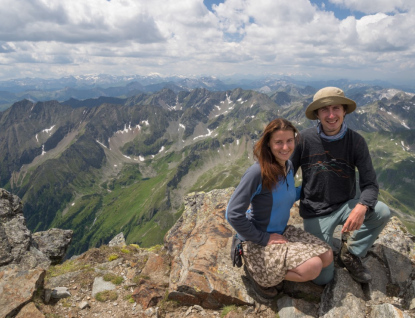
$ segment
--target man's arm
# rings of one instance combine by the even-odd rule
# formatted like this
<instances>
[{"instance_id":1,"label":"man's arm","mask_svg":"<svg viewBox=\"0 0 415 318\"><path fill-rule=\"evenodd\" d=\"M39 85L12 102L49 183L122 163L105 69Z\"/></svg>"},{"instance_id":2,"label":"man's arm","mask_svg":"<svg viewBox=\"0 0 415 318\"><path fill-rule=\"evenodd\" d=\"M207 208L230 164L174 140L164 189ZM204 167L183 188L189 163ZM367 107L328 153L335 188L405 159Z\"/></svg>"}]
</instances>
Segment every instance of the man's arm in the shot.
<instances>
[{"instance_id":1,"label":"man's arm","mask_svg":"<svg viewBox=\"0 0 415 318\"><path fill-rule=\"evenodd\" d=\"M361 191L359 203L366 205L370 209L374 208L377 202L379 191L379 186L378 186L376 173L374 169L368 147L366 141L362 138L361 142L358 144L356 166L359 172L359 186Z\"/></svg>"},{"instance_id":2,"label":"man's arm","mask_svg":"<svg viewBox=\"0 0 415 318\"><path fill-rule=\"evenodd\" d=\"M356 166L359 172L359 184L361 192L359 202L351 212L342 229L342 232L347 232L360 229L361 225L363 224L366 213L376 205L379 191L376 175L368 148L367 144L362 136L360 141L357 145L356 154Z\"/></svg>"},{"instance_id":3,"label":"man's arm","mask_svg":"<svg viewBox=\"0 0 415 318\"><path fill-rule=\"evenodd\" d=\"M292 161L293 167L294 177L297 172L299 167L300 167L301 155L302 150L301 143L299 143L295 148L293 153L290 158L291 163Z\"/></svg>"}]
</instances>

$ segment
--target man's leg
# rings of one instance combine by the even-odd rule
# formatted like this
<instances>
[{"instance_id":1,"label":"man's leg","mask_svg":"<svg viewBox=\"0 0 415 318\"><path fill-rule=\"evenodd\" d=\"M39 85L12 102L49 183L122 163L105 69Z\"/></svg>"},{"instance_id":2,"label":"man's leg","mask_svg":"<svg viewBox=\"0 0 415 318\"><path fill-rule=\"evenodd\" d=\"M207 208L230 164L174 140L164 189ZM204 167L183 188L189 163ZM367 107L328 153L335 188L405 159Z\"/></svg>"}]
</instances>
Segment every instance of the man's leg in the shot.
<instances>
[{"instance_id":1,"label":"man's leg","mask_svg":"<svg viewBox=\"0 0 415 318\"><path fill-rule=\"evenodd\" d=\"M349 252L359 257L364 257L375 241L380 233L383 229L389 220L391 215L388 207L382 202L378 201L374 209L366 213L365 219L363 224L359 230L354 231L348 240L347 244ZM359 200L349 200L348 203L348 208L345 213L342 222L343 224L345 222L351 211L355 206Z\"/></svg>"},{"instance_id":2,"label":"man's leg","mask_svg":"<svg viewBox=\"0 0 415 318\"><path fill-rule=\"evenodd\" d=\"M343 243L339 256L339 264L343 265L349 272L352 277L357 281L363 283L368 283L371 279L371 274L361 261L361 257L365 256L368 250L372 245L390 218L390 212L388 207L381 202L378 202L373 210L369 211L366 213L364 222L359 230L353 231L351 236L347 239L347 243ZM346 203L346 208L343 215L342 223L343 225L359 200L351 200Z\"/></svg>"},{"instance_id":3,"label":"man's leg","mask_svg":"<svg viewBox=\"0 0 415 318\"><path fill-rule=\"evenodd\" d=\"M312 234L322 240L326 242L333 248L333 234L336 227L341 221L341 214L339 215L334 212L328 215L306 219L303 218L304 230ZM318 285L324 285L328 283L333 279L334 273L334 262L330 262L332 263L326 267L322 269L320 275L312 281Z\"/></svg>"}]
</instances>

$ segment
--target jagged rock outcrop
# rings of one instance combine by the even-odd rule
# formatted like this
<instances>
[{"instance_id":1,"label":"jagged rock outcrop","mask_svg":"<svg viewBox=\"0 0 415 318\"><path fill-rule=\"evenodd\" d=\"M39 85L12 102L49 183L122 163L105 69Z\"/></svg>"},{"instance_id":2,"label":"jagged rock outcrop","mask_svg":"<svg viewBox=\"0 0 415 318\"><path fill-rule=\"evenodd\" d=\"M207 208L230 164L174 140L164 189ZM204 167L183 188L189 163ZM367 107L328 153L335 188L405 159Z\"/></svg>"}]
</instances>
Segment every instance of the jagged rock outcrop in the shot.
<instances>
[{"instance_id":1,"label":"jagged rock outcrop","mask_svg":"<svg viewBox=\"0 0 415 318\"><path fill-rule=\"evenodd\" d=\"M3 271L0 268L0 317L11 317L17 313L21 307L30 302L35 291L44 284L45 270L43 269L20 270L16 268Z\"/></svg>"},{"instance_id":2,"label":"jagged rock outcrop","mask_svg":"<svg viewBox=\"0 0 415 318\"><path fill-rule=\"evenodd\" d=\"M190 305L198 304L205 308L217 309L229 304L242 305L252 305L265 302L252 291L249 281L241 268L232 267L229 255L231 238L235 232L224 219L227 203L234 189L226 189L203 193L191 193L185 199L185 211L174 227L165 236L166 247L173 258L170 275L169 298ZM284 312L281 308L277 310L280 317L291 317L286 308L287 304L291 306L299 306L298 310L309 307L318 307L318 311L306 313L311 317L364 317L375 312L380 317L393 311L402 315L411 315L414 308L414 255L415 251L414 244L415 238L407 232L404 225L394 216L384 230L364 260L372 271L373 281L368 284L356 283L345 269L337 267L334 280L324 288L310 283L300 283L284 282L281 292L287 295L278 307L285 306ZM336 240L336 246L340 244L339 236ZM302 298L301 302L293 300ZM292 220L299 219L293 216Z\"/></svg>"},{"instance_id":3,"label":"jagged rock outcrop","mask_svg":"<svg viewBox=\"0 0 415 318\"><path fill-rule=\"evenodd\" d=\"M47 268L51 263L56 264L62 261L72 238L72 230L51 229L43 232L39 232L32 234L26 226L25 219L23 215L22 204L20 198L3 189L0 189L0 270L5 269L5 266L10 267L18 266L21 270L27 270L40 267Z\"/></svg>"},{"instance_id":4,"label":"jagged rock outcrop","mask_svg":"<svg viewBox=\"0 0 415 318\"><path fill-rule=\"evenodd\" d=\"M205 308L218 309L226 305L253 305L254 301L249 295L241 276L241 271L233 269L229 254L233 231L231 227L224 219L227 202L234 189L226 189L208 193L192 193L185 197L185 209L181 217L174 227L168 232L165 238L167 249L173 258L171 267L170 280L170 288L169 298L190 305L200 305Z\"/></svg>"},{"instance_id":5,"label":"jagged rock outcrop","mask_svg":"<svg viewBox=\"0 0 415 318\"><path fill-rule=\"evenodd\" d=\"M71 242L72 238L73 230L65 230L54 228L45 231L33 233L32 238L34 245L44 254L50 259L52 265L61 263L65 256L68 247Z\"/></svg>"},{"instance_id":6,"label":"jagged rock outcrop","mask_svg":"<svg viewBox=\"0 0 415 318\"><path fill-rule=\"evenodd\" d=\"M107 244L111 247L112 246L117 246L122 247L126 245L125 238L124 239L124 235L122 232L118 234Z\"/></svg>"},{"instance_id":7,"label":"jagged rock outcrop","mask_svg":"<svg viewBox=\"0 0 415 318\"><path fill-rule=\"evenodd\" d=\"M72 231L68 230L51 229L47 231L33 234L27 229L23 213L21 200L16 196L3 189L0 189L0 317L13 316L22 307L31 300L35 291L42 286L46 271L51 263L55 264L59 262L64 258L66 250L72 238ZM24 310L29 311L31 307L29 307Z\"/></svg>"},{"instance_id":8,"label":"jagged rock outcrop","mask_svg":"<svg viewBox=\"0 0 415 318\"><path fill-rule=\"evenodd\" d=\"M371 317L415 317L415 303L414 238L396 217L392 218L364 259L374 277L370 284L356 283L345 269L336 266L334 280L326 286L318 286L310 282L306 283L283 282L280 287L280 295L273 300L265 300L255 293L243 268L232 267L230 256L231 239L235 232L224 219L226 206L234 188L206 192L192 193L185 197L185 208L181 217L166 235L164 246L145 249L133 244L124 246L103 246L89 250L83 254L49 270L43 283L44 272L39 272L36 277L31 271L25 274L34 276L32 285L45 293L39 299L45 303L38 308L41 314L53 314L64 317L77 316L109 318L116 317L156 317L160 318L187 317L243 317L247 318L274 317L278 314L279 318L304 317ZM111 287L96 293L96 280L111 282ZM61 299L51 297L52 292L65 288L67 298ZM31 297L29 292L19 307L7 310L15 315L24 304L30 303ZM299 226L298 207L294 206L290 223ZM340 244L340 237L338 231L335 244L337 248ZM226 314L222 311L224 307L232 310ZM3 287L0 271L0 294Z\"/></svg>"}]
</instances>

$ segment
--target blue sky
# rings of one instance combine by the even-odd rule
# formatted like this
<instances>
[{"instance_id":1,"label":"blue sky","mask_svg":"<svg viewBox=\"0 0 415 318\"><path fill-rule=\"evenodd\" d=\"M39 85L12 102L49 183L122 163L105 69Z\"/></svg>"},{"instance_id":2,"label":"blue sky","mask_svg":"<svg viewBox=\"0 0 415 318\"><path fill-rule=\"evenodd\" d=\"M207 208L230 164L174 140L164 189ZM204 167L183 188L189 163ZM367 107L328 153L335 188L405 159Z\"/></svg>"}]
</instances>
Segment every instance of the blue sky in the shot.
<instances>
[{"instance_id":1,"label":"blue sky","mask_svg":"<svg viewBox=\"0 0 415 318\"><path fill-rule=\"evenodd\" d=\"M369 80L386 80L398 83L413 82L415 70L415 7L412 0L239 0L110 0L2 0L2 9L0 13L0 80L27 77L55 78L64 76L106 73L115 75L148 74L195 76L207 75L225 77L240 75L251 76L288 76L311 79L334 79L343 78Z\"/></svg>"},{"instance_id":2,"label":"blue sky","mask_svg":"<svg viewBox=\"0 0 415 318\"><path fill-rule=\"evenodd\" d=\"M318 7L323 8L326 10L334 12L334 15L339 19L344 19L351 15L355 16L357 18L361 18L364 14L360 12L356 11L352 11L349 9L345 7L334 4L326 0L322 1L323 0L312 0L310 2L318 6ZM204 0L203 2L208 9L212 11L212 5L217 5L226 1L222 0Z\"/></svg>"},{"instance_id":3,"label":"blue sky","mask_svg":"<svg viewBox=\"0 0 415 318\"><path fill-rule=\"evenodd\" d=\"M212 6L213 4L217 5L224 2L225 1L213 0L205 0L203 1L205 5L208 9L212 11Z\"/></svg>"},{"instance_id":4,"label":"blue sky","mask_svg":"<svg viewBox=\"0 0 415 318\"><path fill-rule=\"evenodd\" d=\"M314 1L310 1L310 2L327 11L331 11L334 13L335 17L341 20L345 19L349 16L353 16L358 19L359 19L365 15L361 12L357 11L353 11L348 8L344 6L334 4L326 0L325 1L317 0L312 0Z\"/></svg>"}]
</instances>

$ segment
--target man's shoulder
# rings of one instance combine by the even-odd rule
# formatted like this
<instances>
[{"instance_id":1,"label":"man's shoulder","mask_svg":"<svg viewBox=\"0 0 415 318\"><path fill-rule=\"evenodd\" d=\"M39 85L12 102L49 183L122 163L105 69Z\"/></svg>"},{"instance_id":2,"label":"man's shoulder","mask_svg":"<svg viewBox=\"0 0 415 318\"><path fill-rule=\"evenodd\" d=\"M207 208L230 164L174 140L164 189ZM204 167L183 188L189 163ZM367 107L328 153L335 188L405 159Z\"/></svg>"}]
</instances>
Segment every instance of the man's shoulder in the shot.
<instances>
[{"instance_id":1,"label":"man's shoulder","mask_svg":"<svg viewBox=\"0 0 415 318\"><path fill-rule=\"evenodd\" d=\"M347 135L348 133L349 137L351 137L357 140L365 140L365 139L361 134L356 131L352 129L348 128L347 130Z\"/></svg>"},{"instance_id":2,"label":"man's shoulder","mask_svg":"<svg viewBox=\"0 0 415 318\"><path fill-rule=\"evenodd\" d=\"M318 136L316 127L309 127L311 128L307 128L301 131L300 132L300 137L304 139L307 138Z\"/></svg>"},{"instance_id":3,"label":"man's shoulder","mask_svg":"<svg viewBox=\"0 0 415 318\"><path fill-rule=\"evenodd\" d=\"M300 140L304 141L307 140L312 140L313 138L317 138L318 136L316 127L309 127L311 128L302 129L304 130L300 131Z\"/></svg>"},{"instance_id":4,"label":"man's shoulder","mask_svg":"<svg viewBox=\"0 0 415 318\"><path fill-rule=\"evenodd\" d=\"M313 132L316 132L316 127L311 127L304 129L300 131L300 134L309 134Z\"/></svg>"}]
</instances>

